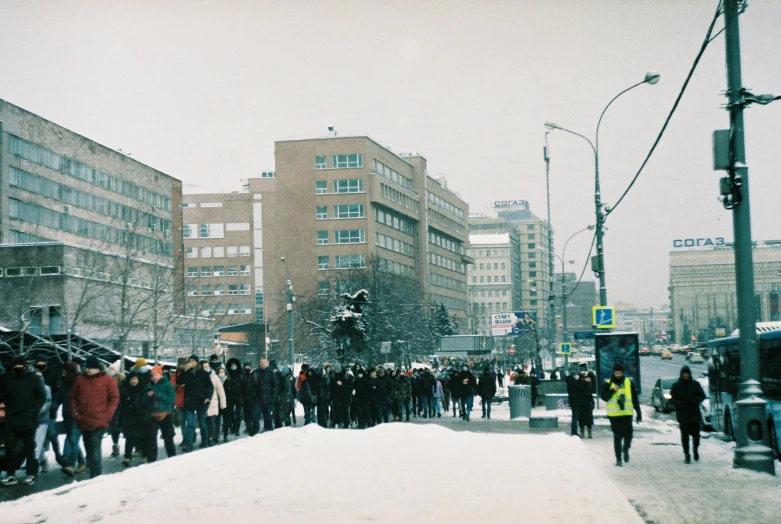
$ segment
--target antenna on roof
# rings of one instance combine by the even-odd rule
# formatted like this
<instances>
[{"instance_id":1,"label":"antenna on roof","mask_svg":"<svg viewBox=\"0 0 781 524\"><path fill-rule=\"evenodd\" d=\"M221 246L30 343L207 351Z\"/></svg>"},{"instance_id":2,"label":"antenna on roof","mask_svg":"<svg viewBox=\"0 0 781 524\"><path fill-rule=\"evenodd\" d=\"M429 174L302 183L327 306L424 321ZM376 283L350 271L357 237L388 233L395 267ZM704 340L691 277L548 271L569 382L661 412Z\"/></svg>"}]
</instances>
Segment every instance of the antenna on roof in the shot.
<instances>
[{"instance_id":1,"label":"antenna on roof","mask_svg":"<svg viewBox=\"0 0 781 524\"><path fill-rule=\"evenodd\" d=\"M337 137L337 133L336 129L332 126L328 126L329 136L333 137Z\"/></svg>"}]
</instances>

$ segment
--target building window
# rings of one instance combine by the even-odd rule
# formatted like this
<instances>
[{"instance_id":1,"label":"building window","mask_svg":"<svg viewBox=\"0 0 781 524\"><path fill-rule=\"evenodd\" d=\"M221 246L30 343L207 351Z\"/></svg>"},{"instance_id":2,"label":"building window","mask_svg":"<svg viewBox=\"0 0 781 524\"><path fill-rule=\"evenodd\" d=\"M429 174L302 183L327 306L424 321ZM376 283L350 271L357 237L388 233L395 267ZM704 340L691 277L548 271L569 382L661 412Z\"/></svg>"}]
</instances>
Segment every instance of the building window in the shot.
<instances>
[{"instance_id":1,"label":"building window","mask_svg":"<svg viewBox=\"0 0 781 524\"><path fill-rule=\"evenodd\" d=\"M535 278L537 276L537 272L535 271L530 271L529 273L529 277L531 278Z\"/></svg>"},{"instance_id":2,"label":"building window","mask_svg":"<svg viewBox=\"0 0 781 524\"><path fill-rule=\"evenodd\" d=\"M189 203L184 203L182 204L182 208L193 208L197 207L197 203L191 202Z\"/></svg>"},{"instance_id":3,"label":"building window","mask_svg":"<svg viewBox=\"0 0 781 524\"><path fill-rule=\"evenodd\" d=\"M227 276L238 276L238 266L236 265L228 265L227 268Z\"/></svg>"},{"instance_id":4,"label":"building window","mask_svg":"<svg viewBox=\"0 0 781 524\"><path fill-rule=\"evenodd\" d=\"M197 266L188 266L187 269L187 277L197 277L199 272Z\"/></svg>"},{"instance_id":5,"label":"building window","mask_svg":"<svg viewBox=\"0 0 781 524\"><path fill-rule=\"evenodd\" d=\"M494 263L493 265L493 269L496 270L498 270L498 263Z\"/></svg>"},{"instance_id":6,"label":"building window","mask_svg":"<svg viewBox=\"0 0 781 524\"><path fill-rule=\"evenodd\" d=\"M506 297L507 296L507 292L508 291L504 290L502 292L502 297Z\"/></svg>"},{"instance_id":7,"label":"building window","mask_svg":"<svg viewBox=\"0 0 781 524\"><path fill-rule=\"evenodd\" d=\"M225 255L225 248L223 247L214 247L213 250L213 256L217 258L223 258Z\"/></svg>"},{"instance_id":8,"label":"building window","mask_svg":"<svg viewBox=\"0 0 781 524\"><path fill-rule=\"evenodd\" d=\"M481 263L479 265L479 270L483 270L484 269L484 265L485 264Z\"/></svg>"},{"instance_id":9,"label":"building window","mask_svg":"<svg viewBox=\"0 0 781 524\"><path fill-rule=\"evenodd\" d=\"M357 230L340 230L334 231L334 242L338 244L341 243L361 243L365 242L365 234L364 230L361 229Z\"/></svg>"},{"instance_id":10,"label":"building window","mask_svg":"<svg viewBox=\"0 0 781 524\"><path fill-rule=\"evenodd\" d=\"M212 266L201 266L201 277L211 277L212 275Z\"/></svg>"},{"instance_id":11,"label":"building window","mask_svg":"<svg viewBox=\"0 0 781 524\"><path fill-rule=\"evenodd\" d=\"M330 282L328 281L322 281L322 280L318 282L318 295L329 295L330 293Z\"/></svg>"},{"instance_id":12,"label":"building window","mask_svg":"<svg viewBox=\"0 0 781 524\"><path fill-rule=\"evenodd\" d=\"M261 174L261 178L275 178L275 172L262 172Z\"/></svg>"},{"instance_id":13,"label":"building window","mask_svg":"<svg viewBox=\"0 0 781 524\"><path fill-rule=\"evenodd\" d=\"M201 286L201 295L204 296L211 296L212 294L212 287L209 285L205 285Z\"/></svg>"},{"instance_id":14,"label":"building window","mask_svg":"<svg viewBox=\"0 0 781 524\"><path fill-rule=\"evenodd\" d=\"M224 276L225 274L225 267L221 265L217 265L213 266L213 276L218 277Z\"/></svg>"},{"instance_id":15,"label":"building window","mask_svg":"<svg viewBox=\"0 0 781 524\"><path fill-rule=\"evenodd\" d=\"M530 304L531 306L535 306L537 305L537 301L536 299L534 300L530 300Z\"/></svg>"},{"instance_id":16,"label":"building window","mask_svg":"<svg viewBox=\"0 0 781 524\"><path fill-rule=\"evenodd\" d=\"M528 240L536 240L536 235L534 234L528 234Z\"/></svg>"},{"instance_id":17,"label":"building window","mask_svg":"<svg viewBox=\"0 0 781 524\"><path fill-rule=\"evenodd\" d=\"M327 168L326 161L326 156L316 156L315 159L315 169L325 169Z\"/></svg>"},{"instance_id":18,"label":"building window","mask_svg":"<svg viewBox=\"0 0 781 524\"><path fill-rule=\"evenodd\" d=\"M220 303L219 303L215 305L215 308L213 314L216 315L224 315L226 311L225 305Z\"/></svg>"},{"instance_id":19,"label":"building window","mask_svg":"<svg viewBox=\"0 0 781 524\"><path fill-rule=\"evenodd\" d=\"M328 231L318 231L317 234L317 244L328 244Z\"/></svg>"},{"instance_id":20,"label":"building window","mask_svg":"<svg viewBox=\"0 0 781 524\"><path fill-rule=\"evenodd\" d=\"M501 263L501 269L504 270L506 269L506 267L505 263Z\"/></svg>"},{"instance_id":21,"label":"building window","mask_svg":"<svg viewBox=\"0 0 781 524\"><path fill-rule=\"evenodd\" d=\"M487 278L487 283L491 283L492 282L492 278L493 277L489 276Z\"/></svg>"},{"instance_id":22,"label":"building window","mask_svg":"<svg viewBox=\"0 0 781 524\"><path fill-rule=\"evenodd\" d=\"M250 231L250 223L226 223L225 226L226 231Z\"/></svg>"},{"instance_id":23,"label":"building window","mask_svg":"<svg viewBox=\"0 0 781 524\"><path fill-rule=\"evenodd\" d=\"M199 224L199 238L224 238L224 224L220 223L212 223L208 224Z\"/></svg>"},{"instance_id":24,"label":"building window","mask_svg":"<svg viewBox=\"0 0 781 524\"><path fill-rule=\"evenodd\" d=\"M534 230L534 227L536 227L532 224L528 224L527 226L527 230Z\"/></svg>"},{"instance_id":25,"label":"building window","mask_svg":"<svg viewBox=\"0 0 781 524\"><path fill-rule=\"evenodd\" d=\"M316 206L316 219L320 220L329 218L328 217L328 206Z\"/></svg>"},{"instance_id":26,"label":"building window","mask_svg":"<svg viewBox=\"0 0 781 524\"><path fill-rule=\"evenodd\" d=\"M187 247L186 250L186 258L197 258L198 254L197 248L193 247Z\"/></svg>"},{"instance_id":27,"label":"building window","mask_svg":"<svg viewBox=\"0 0 781 524\"><path fill-rule=\"evenodd\" d=\"M329 269L329 256L318 256L318 270L325 270Z\"/></svg>"},{"instance_id":28,"label":"building window","mask_svg":"<svg viewBox=\"0 0 781 524\"><path fill-rule=\"evenodd\" d=\"M238 314L239 313L239 309L238 305L234 304L228 304L227 314L232 315Z\"/></svg>"},{"instance_id":29,"label":"building window","mask_svg":"<svg viewBox=\"0 0 781 524\"><path fill-rule=\"evenodd\" d=\"M335 258L335 269L342 269L365 268L365 255L336 255Z\"/></svg>"},{"instance_id":30,"label":"building window","mask_svg":"<svg viewBox=\"0 0 781 524\"><path fill-rule=\"evenodd\" d=\"M532 269L536 268L536 262L530 262L529 264L529 268Z\"/></svg>"},{"instance_id":31,"label":"building window","mask_svg":"<svg viewBox=\"0 0 781 524\"><path fill-rule=\"evenodd\" d=\"M183 227L183 237L184 239L188 239L193 237L194 226L196 226L193 224L184 224Z\"/></svg>"},{"instance_id":32,"label":"building window","mask_svg":"<svg viewBox=\"0 0 781 524\"><path fill-rule=\"evenodd\" d=\"M243 295L250 295L251 291L251 286L248 284L241 284L240 287L240 294Z\"/></svg>"},{"instance_id":33,"label":"building window","mask_svg":"<svg viewBox=\"0 0 781 524\"><path fill-rule=\"evenodd\" d=\"M240 309L240 314L251 314L252 312L252 305L250 304L241 304Z\"/></svg>"},{"instance_id":34,"label":"building window","mask_svg":"<svg viewBox=\"0 0 781 524\"><path fill-rule=\"evenodd\" d=\"M211 247L202 247L200 251L200 256L203 258L210 258L212 255L212 251Z\"/></svg>"},{"instance_id":35,"label":"building window","mask_svg":"<svg viewBox=\"0 0 781 524\"><path fill-rule=\"evenodd\" d=\"M344 205L338 205L334 206L334 217L339 219L350 218L363 218L365 217L363 204L346 204Z\"/></svg>"},{"instance_id":36,"label":"building window","mask_svg":"<svg viewBox=\"0 0 781 524\"><path fill-rule=\"evenodd\" d=\"M501 282L504 283L506 282L506 277L504 276L501 277Z\"/></svg>"},{"instance_id":37,"label":"building window","mask_svg":"<svg viewBox=\"0 0 781 524\"><path fill-rule=\"evenodd\" d=\"M187 296L198 296L198 286L196 285L188 285L187 288L187 293L186 291Z\"/></svg>"},{"instance_id":38,"label":"building window","mask_svg":"<svg viewBox=\"0 0 781 524\"><path fill-rule=\"evenodd\" d=\"M251 271L249 265L241 265L240 268L240 275L243 276L248 276L252 273L249 272Z\"/></svg>"},{"instance_id":39,"label":"building window","mask_svg":"<svg viewBox=\"0 0 781 524\"><path fill-rule=\"evenodd\" d=\"M250 246L239 246L239 253L241 257L246 257L250 256Z\"/></svg>"},{"instance_id":40,"label":"building window","mask_svg":"<svg viewBox=\"0 0 781 524\"><path fill-rule=\"evenodd\" d=\"M220 202L204 202L200 203L200 208L220 208L224 205Z\"/></svg>"},{"instance_id":41,"label":"building window","mask_svg":"<svg viewBox=\"0 0 781 524\"><path fill-rule=\"evenodd\" d=\"M334 193L359 193L364 191L364 185L362 179L351 179L349 180L334 180L333 185L334 189Z\"/></svg>"},{"instance_id":42,"label":"building window","mask_svg":"<svg viewBox=\"0 0 781 524\"><path fill-rule=\"evenodd\" d=\"M213 294L216 296L220 296L225 295L225 287L223 284L219 284L214 286Z\"/></svg>"},{"instance_id":43,"label":"building window","mask_svg":"<svg viewBox=\"0 0 781 524\"><path fill-rule=\"evenodd\" d=\"M318 195L323 194L327 194L327 181L316 181L316 194Z\"/></svg>"},{"instance_id":44,"label":"building window","mask_svg":"<svg viewBox=\"0 0 781 524\"><path fill-rule=\"evenodd\" d=\"M230 247L227 247L227 256L230 257L237 257L238 255L238 247L233 246L233 247L228 246Z\"/></svg>"},{"instance_id":45,"label":"building window","mask_svg":"<svg viewBox=\"0 0 781 524\"><path fill-rule=\"evenodd\" d=\"M480 283L484 283L484 277L481 276L480 279Z\"/></svg>"},{"instance_id":46,"label":"building window","mask_svg":"<svg viewBox=\"0 0 781 524\"><path fill-rule=\"evenodd\" d=\"M528 253L528 258L536 258L536 254L535 252L532 252Z\"/></svg>"},{"instance_id":47,"label":"building window","mask_svg":"<svg viewBox=\"0 0 781 524\"><path fill-rule=\"evenodd\" d=\"M238 295L239 293L239 288L238 284L231 284L229 285L228 286L228 295Z\"/></svg>"},{"instance_id":48,"label":"building window","mask_svg":"<svg viewBox=\"0 0 781 524\"><path fill-rule=\"evenodd\" d=\"M332 168L358 168L363 167L363 163L362 154L349 154L345 155L332 155Z\"/></svg>"},{"instance_id":49,"label":"building window","mask_svg":"<svg viewBox=\"0 0 781 524\"><path fill-rule=\"evenodd\" d=\"M532 250L536 249L536 244L534 243L528 243L527 245L528 249Z\"/></svg>"},{"instance_id":50,"label":"building window","mask_svg":"<svg viewBox=\"0 0 781 524\"><path fill-rule=\"evenodd\" d=\"M472 279L472 283L477 283L477 277L473 276Z\"/></svg>"},{"instance_id":51,"label":"building window","mask_svg":"<svg viewBox=\"0 0 781 524\"><path fill-rule=\"evenodd\" d=\"M530 296L537 296L537 291L535 290L531 290L530 292Z\"/></svg>"}]
</instances>

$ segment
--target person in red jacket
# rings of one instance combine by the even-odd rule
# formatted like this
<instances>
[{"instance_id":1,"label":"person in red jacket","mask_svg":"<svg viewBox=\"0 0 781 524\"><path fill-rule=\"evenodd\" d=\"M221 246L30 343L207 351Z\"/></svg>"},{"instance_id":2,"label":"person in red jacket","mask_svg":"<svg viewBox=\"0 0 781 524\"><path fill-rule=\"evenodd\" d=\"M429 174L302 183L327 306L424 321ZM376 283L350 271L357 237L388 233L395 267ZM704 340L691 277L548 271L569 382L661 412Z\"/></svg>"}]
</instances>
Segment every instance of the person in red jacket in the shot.
<instances>
[{"instance_id":1,"label":"person in red jacket","mask_svg":"<svg viewBox=\"0 0 781 524\"><path fill-rule=\"evenodd\" d=\"M169 379L175 390L175 416L174 420L179 423L177 424L181 429L181 434L183 438L187 433L186 417L184 407L184 399L185 389L183 385L176 384L178 377L185 372L187 361L187 357L179 357L177 363L177 368L175 372L171 374ZM184 439L180 444L180 446L184 446Z\"/></svg>"},{"instance_id":2,"label":"person in red jacket","mask_svg":"<svg viewBox=\"0 0 781 524\"><path fill-rule=\"evenodd\" d=\"M86 458L90 473L90 479L102 474L102 454L101 443L105 432L109 427L109 423L117 408L119 401L119 393L116 381L102 370L97 357L90 357L86 359L85 374L78 377L75 382L71 391L70 402L72 416L82 433L86 454Z\"/></svg>"}]
</instances>

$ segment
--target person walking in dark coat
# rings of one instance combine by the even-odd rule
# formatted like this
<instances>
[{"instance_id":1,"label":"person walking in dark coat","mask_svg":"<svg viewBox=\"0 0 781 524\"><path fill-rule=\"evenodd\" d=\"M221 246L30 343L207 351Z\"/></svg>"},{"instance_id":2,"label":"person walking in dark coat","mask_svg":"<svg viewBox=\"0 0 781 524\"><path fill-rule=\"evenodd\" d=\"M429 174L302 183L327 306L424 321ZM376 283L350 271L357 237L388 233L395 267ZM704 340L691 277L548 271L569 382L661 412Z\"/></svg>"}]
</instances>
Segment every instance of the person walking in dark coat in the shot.
<instances>
[{"instance_id":1,"label":"person walking in dark coat","mask_svg":"<svg viewBox=\"0 0 781 524\"><path fill-rule=\"evenodd\" d=\"M254 383L253 386L257 388L260 407L262 412L264 427L263 432L274 430L272 413L275 405L278 387L276 375L272 371L269 366L269 361L265 358L260 360L259 368L255 370L253 379Z\"/></svg>"},{"instance_id":2,"label":"person walking in dark coat","mask_svg":"<svg viewBox=\"0 0 781 524\"><path fill-rule=\"evenodd\" d=\"M148 430L146 445L146 456L149 463L156 462L158 453L157 446L158 429L161 433L168 458L176 456L176 448L174 442L174 426L173 422L175 398L175 388L169 381L163 377L163 369L159 366L153 366L150 371L150 382L145 391L149 422L147 426Z\"/></svg>"},{"instance_id":3,"label":"person walking in dark coat","mask_svg":"<svg viewBox=\"0 0 781 524\"><path fill-rule=\"evenodd\" d=\"M7 477L2 481L2 485L8 487L17 485L16 467L21 461L16 455L17 442L21 440L26 460L26 470L27 476L24 481L24 485L34 485L38 472L38 462L36 454L35 435L39 422L40 412L46 401L46 392L43 381L27 364L23 356L16 356L13 361L13 371L5 374L0 393L0 402L5 402L6 420L6 465Z\"/></svg>"},{"instance_id":4,"label":"person walking in dark coat","mask_svg":"<svg viewBox=\"0 0 781 524\"><path fill-rule=\"evenodd\" d=\"M280 425L291 426L291 413L293 417L293 424L295 424L295 417L294 413L295 401L297 392L295 386L295 382L292 370L287 365L283 365L278 375L278 391L276 399L276 405L275 409L279 414L279 419Z\"/></svg>"},{"instance_id":5,"label":"person walking in dark coat","mask_svg":"<svg viewBox=\"0 0 781 524\"><path fill-rule=\"evenodd\" d=\"M567 387L568 401L571 412L571 436L579 436L578 430L579 418L579 414L581 406L581 400L582 396L578 384L578 375L575 371L571 371L565 382Z\"/></svg>"},{"instance_id":6,"label":"person walking in dark coat","mask_svg":"<svg viewBox=\"0 0 781 524\"><path fill-rule=\"evenodd\" d=\"M595 403L593 395L594 391L594 374L590 373L580 378L576 385L579 399L578 406L579 404L578 422L580 430L580 434L581 438L585 437L587 432L588 438L592 438L592 430L594 421L593 411L595 407Z\"/></svg>"},{"instance_id":7,"label":"person walking in dark coat","mask_svg":"<svg viewBox=\"0 0 781 524\"><path fill-rule=\"evenodd\" d=\"M352 404L352 415L353 419L357 419L359 429L364 429L371 424L371 403L372 399L371 386L369 378L365 376L365 370L358 368L354 385L355 392Z\"/></svg>"},{"instance_id":8,"label":"person walking in dark coat","mask_svg":"<svg viewBox=\"0 0 781 524\"><path fill-rule=\"evenodd\" d=\"M123 466L130 466L134 450L143 453L142 463L146 463L147 459L145 454L146 450L144 445L149 433L147 415L148 409L145 388L140 381L139 373L131 371L120 389L120 403L119 407L121 424L125 440L124 458L122 462Z\"/></svg>"},{"instance_id":9,"label":"person walking in dark coat","mask_svg":"<svg viewBox=\"0 0 781 524\"><path fill-rule=\"evenodd\" d=\"M223 425L223 440L227 442L229 433L238 436L241 422L241 408L242 404L241 391L242 367L240 361L236 358L230 358L227 363L227 377L224 384L227 405Z\"/></svg>"},{"instance_id":10,"label":"person walking in dark coat","mask_svg":"<svg viewBox=\"0 0 781 524\"><path fill-rule=\"evenodd\" d=\"M304 407L305 419L304 424L306 425L317 421L316 414L316 407L318 403L318 399L320 392L320 385L321 383L319 374L311 367L305 372L305 379L301 382L301 386L299 392L299 399Z\"/></svg>"},{"instance_id":11,"label":"person walking in dark coat","mask_svg":"<svg viewBox=\"0 0 781 524\"><path fill-rule=\"evenodd\" d=\"M245 432L252 436L258 433L259 429L259 423L261 410L260 405L259 391L254 382L254 376L251 363L248 361L243 364L243 373L241 379L241 396L243 404L243 415L245 423Z\"/></svg>"},{"instance_id":12,"label":"person walking in dark coat","mask_svg":"<svg viewBox=\"0 0 781 524\"><path fill-rule=\"evenodd\" d=\"M341 427L347 430L350 425L349 412L352 399L353 388L352 371L344 372L340 362L334 365L335 372L330 385L333 410L332 409L331 427Z\"/></svg>"},{"instance_id":13,"label":"person walking in dark coat","mask_svg":"<svg viewBox=\"0 0 781 524\"><path fill-rule=\"evenodd\" d=\"M629 463L629 455L633 434L632 417L636 411L638 424L642 421L642 414L639 402L639 397L636 386L629 378L624 376L624 364L616 362L613 368L613 375L602 385L600 397L606 402L606 410L614 437L614 450L616 458L616 466L622 466L622 451L623 453L623 462Z\"/></svg>"},{"instance_id":14,"label":"person walking in dark coat","mask_svg":"<svg viewBox=\"0 0 781 524\"><path fill-rule=\"evenodd\" d=\"M394 400L397 406L398 419L407 421L409 423L411 406L412 386L410 376L403 372L400 372L396 380L396 383L394 389ZM405 419L402 418L406 415Z\"/></svg>"},{"instance_id":15,"label":"person walking in dark coat","mask_svg":"<svg viewBox=\"0 0 781 524\"><path fill-rule=\"evenodd\" d=\"M491 406L492 400L495 395L497 390L496 383L496 377L489 366L485 366L482 374L480 375L478 385L478 394L481 398L482 414L482 418L491 419Z\"/></svg>"},{"instance_id":16,"label":"person walking in dark coat","mask_svg":"<svg viewBox=\"0 0 781 524\"><path fill-rule=\"evenodd\" d=\"M700 438L700 410L699 406L706 398L704 391L700 383L691 377L691 369L687 366L682 366L680 373L680 378L672 387L670 391L671 398L670 402L674 406L681 435L681 441L685 457L684 462L689 465L691 461L689 441L691 436L694 461L700 460L698 450Z\"/></svg>"},{"instance_id":17,"label":"person walking in dark coat","mask_svg":"<svg viewBox=\"0 0 781 524\"><path fill-rule=\"evenodd\" d=\"M201 368L199 356L191 355L188 359L185 372L177 377L177 384L184 387L184 406L187 423L187 433L183 449L188 452L193 450L195 435L194 424L198 423L201 436L200 448L208 447L210 441L206 418L208 408L214 393L214 388L209 373Z\"/></svg>"},{"instance_id":18,"label":"person walking in dark coat","mask_svg":"<svg viewBox=\"0 0 781 524\"><path fill-rule=\"evenodd\" d=\"M460 372L455 376L455 381L458 385L459 400L462 421L471 421L471 412L473 407L474 397L476 393L477 383L475 375L470 370L467 364L463 364Z\"/></svg>"},{"instance_id":19,"label":"person walking in dark coat","mask_svg":"<svg viewBox=\"0 0 781 524\"><path fill-rule=\"evenodd\" d=\"M42 376L44 380L45 385L49 387L51 391L52 399L57 394L60 381L60 373L48 365L49 361L48 356L45 352L41 351L36 354L35 361L35 367ZM50 408L49 419L45 443L50 443L55 456L55 460L60 466L64 466L63 457L60 450L59 437L56 429L57 409L53 404Z\"/></svg>"},{"instance_id":20,"label":"person walking in dark coat","mask_svg":"<svg viewBox=\"0 0 781 524\"><path fill-rule=\"evenodd\" d=\"M64 463L62 471L69 476L83 472L86 468L86 460L80 446L81 432L73 419L70 404L70 396L73 386L81 371L77 363L71 362L65 364L57 392L53 397L53 402L55 413L61 404L65 436L63 451Z\"/></svg>"}]
</instances>

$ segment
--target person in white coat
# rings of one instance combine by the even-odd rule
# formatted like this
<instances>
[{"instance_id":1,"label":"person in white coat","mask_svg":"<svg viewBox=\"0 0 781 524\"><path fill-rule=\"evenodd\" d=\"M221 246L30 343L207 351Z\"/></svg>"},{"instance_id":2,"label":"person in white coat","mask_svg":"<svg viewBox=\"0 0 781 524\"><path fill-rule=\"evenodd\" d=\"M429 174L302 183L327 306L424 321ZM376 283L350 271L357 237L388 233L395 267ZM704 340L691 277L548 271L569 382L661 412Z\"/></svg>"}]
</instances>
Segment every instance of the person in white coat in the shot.
<instances>
[{"instance_id":1,"label":"person in white coat","mask_svg":"<svg viewBox=\"0 0 781 524\"><path fill-rule=\"evenodd\" d=\"M224 389L223 384L217 374L210 367L210 362L204 361L202 365L204 371L208 372L214 388L214 392L207 411L207 416L206 420L209 431L210 438L209 447L219 442L215 437L218 433L216 430L216 425L220 410L227 409L227 402Z\"/></svg>"}]
</instances>

